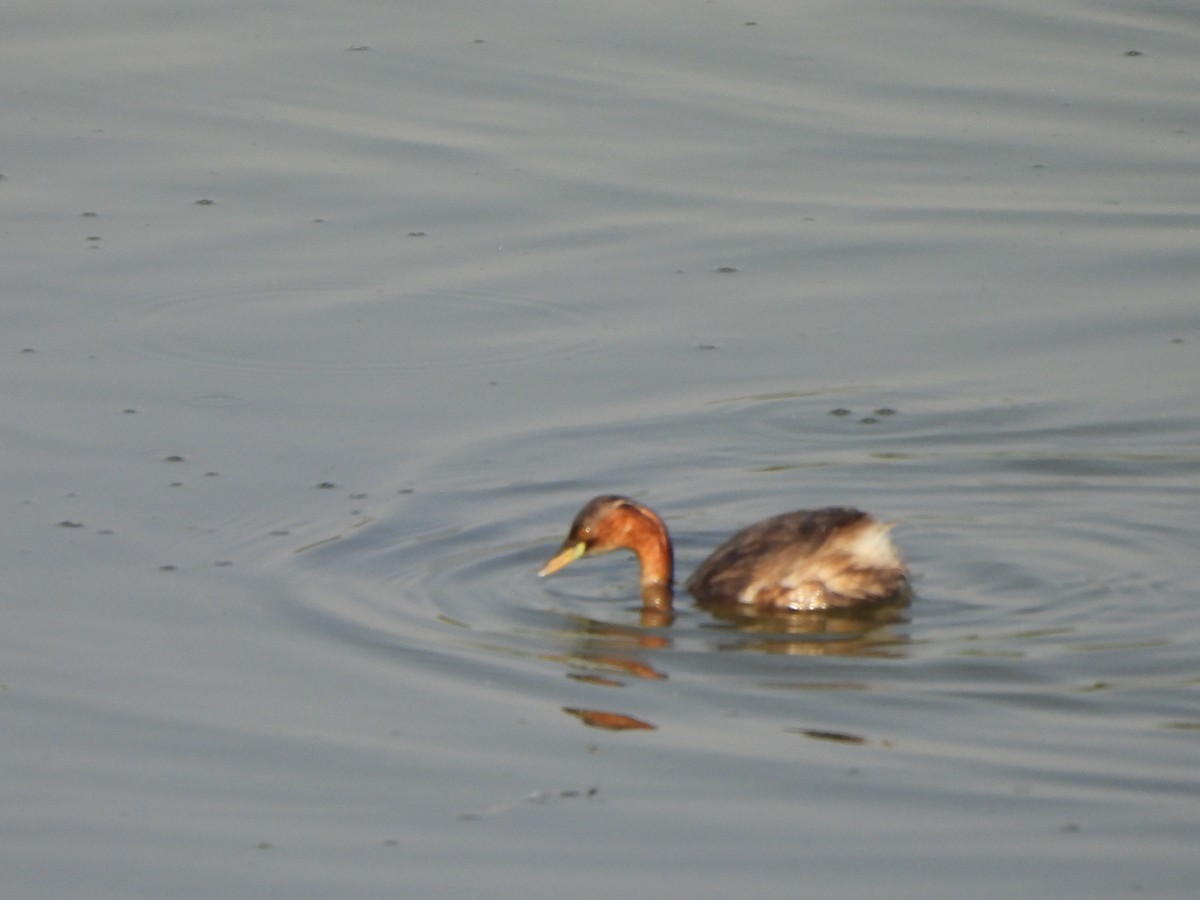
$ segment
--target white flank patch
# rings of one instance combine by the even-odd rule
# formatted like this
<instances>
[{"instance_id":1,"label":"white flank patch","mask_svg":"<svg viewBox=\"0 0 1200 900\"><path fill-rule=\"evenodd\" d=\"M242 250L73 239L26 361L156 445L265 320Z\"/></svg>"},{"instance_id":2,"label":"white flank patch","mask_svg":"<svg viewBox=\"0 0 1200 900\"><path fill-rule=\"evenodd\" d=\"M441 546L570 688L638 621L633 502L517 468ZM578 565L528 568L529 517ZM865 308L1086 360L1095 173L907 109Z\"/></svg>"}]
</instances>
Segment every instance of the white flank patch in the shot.
<instances>
[{"instance_id":1,"label":"white flank patch","mask_svg":"<svg viewBox=\"0 0 1200 900\"><path fill-rule=\"evenodd\" d=\"M889 537L890 525L875 523L871 527L863 529L856 537L852 545L846 549L858 558L858 565L864 566L888 568L901 566L901 561Z\"/></svg>"}]
</instances>

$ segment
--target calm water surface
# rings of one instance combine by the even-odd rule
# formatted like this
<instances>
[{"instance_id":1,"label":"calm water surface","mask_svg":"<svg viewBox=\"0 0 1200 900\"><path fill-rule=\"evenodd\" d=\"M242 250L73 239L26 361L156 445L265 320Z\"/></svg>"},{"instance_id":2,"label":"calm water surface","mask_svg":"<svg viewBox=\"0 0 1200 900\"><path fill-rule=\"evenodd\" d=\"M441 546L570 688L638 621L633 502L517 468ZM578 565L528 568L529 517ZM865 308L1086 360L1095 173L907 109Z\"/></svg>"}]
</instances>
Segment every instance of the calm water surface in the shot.
<instances>
[{"instance_id":1,"label":"calm water surface","mask_svg":"<svg viewBox=\"0 0 1200 900\"><path fill-rule=\"evenodd\" d=\"M5 547L3 873L13 896L52 897L705 896L818 892L846 897L1195 896L1200 836L1200 580L1195 563L1200 502L1199 116L1196 107L1200 14L1186 5L1082 0L1050 3L542 3L125 3L15 4L0 40L5 302ZM542 581L534 576L586 498L614 490L635 495L667 517L684 573L736 527L787 508L855 503L889 520L914 573L915 603L866 618L723 619L681 602L671 623L640 616L633 558L606 556Z\"/></svg>"}]
</instances>

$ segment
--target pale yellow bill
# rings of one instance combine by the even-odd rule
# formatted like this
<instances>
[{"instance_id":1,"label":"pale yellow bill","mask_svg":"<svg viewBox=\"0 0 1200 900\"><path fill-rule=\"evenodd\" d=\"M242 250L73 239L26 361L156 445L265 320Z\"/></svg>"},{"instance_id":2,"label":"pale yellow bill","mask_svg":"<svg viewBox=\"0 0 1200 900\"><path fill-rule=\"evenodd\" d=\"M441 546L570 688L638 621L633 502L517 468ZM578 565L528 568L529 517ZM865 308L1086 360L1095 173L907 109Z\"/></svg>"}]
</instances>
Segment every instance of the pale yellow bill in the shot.
<instances>
[{"instance_id":1,"label":"pale yellow bill","mask_svg":"<svg viewBox=\"0 0 1200 900\"><path fill-rule=\"evenodd\" d=\"M582 557L586 549L585 542L578 543L566 546L547 562L537 574L541 577L554 573Z\"/></svg>"}]
</instances>

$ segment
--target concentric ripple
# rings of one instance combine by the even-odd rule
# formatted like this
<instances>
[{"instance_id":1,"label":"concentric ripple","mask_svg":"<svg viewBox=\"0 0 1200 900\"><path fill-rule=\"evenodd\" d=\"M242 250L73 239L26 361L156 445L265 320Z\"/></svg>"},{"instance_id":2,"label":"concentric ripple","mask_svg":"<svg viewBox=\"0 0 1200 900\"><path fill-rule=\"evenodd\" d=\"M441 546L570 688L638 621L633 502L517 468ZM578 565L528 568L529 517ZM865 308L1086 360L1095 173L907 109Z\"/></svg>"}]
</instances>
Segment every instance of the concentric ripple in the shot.
<instances>
[{"instance_id":1,"label":"concentric ripple","mask_svg":"<svg viewBox=\"0 0 1200 900\"><path fill-rule=\"evenodd\" d=\"M945 399L892 393L886 424L856 427L828 411L862 399L814 394L741 401L721 409L722 435L741 434L750 446L732 453L711 428L710 406L657 422L651 441L637 421L513 434L487 450L498 458L527 459L544 477L533 483L492 483L488 474L449 459L445 474L430 473L429 486L363 527L295 555L302 596L296 608L327 639L390 653L420 651L476 677L496 678L513 667L543 677L548 670L582 679L684 679L701 692L724 693L731 679L814 685L845 682L847 669L765 669L751 657L836 656L855 661L851 681L864 684L883 678L894 688L972 691L962 672L975 671L985 693L1014 671L994 661L1026 659L1025 671L1067 690L1122 662L1121 646L1171 639L1165 620L1192 631L1179 578L1195 579L1188 561L1189 505L1175 486L1200 474L1200 460L1185 454L1146 454L1146 423L1111 424L1107 448L1093 441L1093 429L1046 405L948 408ZM635 562L625 554L589 561L546 580L534 577L580 504L595 492L634 492L664 513L675 536L681 575L731 530L780 509L842 500L900 520L895 537L913 569L917 597L911 608L877 621L713 616L680 597L674 622L648 622L639 615ZM797 437L808 421L824 428L806 452ZM596 462L586 482L569 476L579 459ZM958 659L951 687L941 664ZM1186 643L1161 655L1163 664L1183 652Z\"/></svg>"}]
</instances>

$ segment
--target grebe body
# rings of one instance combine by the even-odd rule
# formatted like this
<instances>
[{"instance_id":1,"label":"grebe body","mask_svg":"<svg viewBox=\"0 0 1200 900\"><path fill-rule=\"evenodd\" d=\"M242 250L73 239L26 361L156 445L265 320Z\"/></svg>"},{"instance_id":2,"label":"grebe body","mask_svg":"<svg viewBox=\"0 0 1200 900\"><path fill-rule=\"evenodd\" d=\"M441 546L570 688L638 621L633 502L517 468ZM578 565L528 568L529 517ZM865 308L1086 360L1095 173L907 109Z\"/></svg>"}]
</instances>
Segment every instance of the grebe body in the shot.
<instances>
[{"instance_id":1,"label":"grebe body","mask_svg":"<svg viewBox=\"0 0 1200 900\"><path fill-rule=\"evenodd\" d=\"M844 609L907 597L909 589L906 569L889 536L890 526L857 509L834 507L781 514L755 523L734 534L702 562L684 586L704 606L742 605L779 610L813 610ZM653 510L628 498L614 495L595 497L578 513L559 552L538 573L546 576L581 558L628 548L637 555L641 569L640 585L647 608L670 608L673 576L673 550L665 523Z\"/></svg>"}]
</instances>

